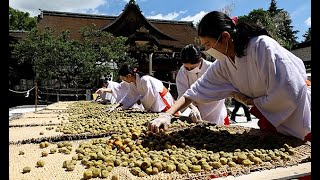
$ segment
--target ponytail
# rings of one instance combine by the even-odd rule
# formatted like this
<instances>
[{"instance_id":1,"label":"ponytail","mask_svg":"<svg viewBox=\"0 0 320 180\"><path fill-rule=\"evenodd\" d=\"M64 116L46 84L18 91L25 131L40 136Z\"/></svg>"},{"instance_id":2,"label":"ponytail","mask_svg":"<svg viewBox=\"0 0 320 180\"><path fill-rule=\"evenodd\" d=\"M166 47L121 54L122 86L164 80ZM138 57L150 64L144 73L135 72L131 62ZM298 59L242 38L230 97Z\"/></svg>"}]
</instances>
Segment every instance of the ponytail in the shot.
<instances>
[{"instance_id":1,"label":"ponytail","mask_svg":"<svg viewBox=\"0 0 320 180\"><path fill-rule=\"evenodd\" d=\"M120 76L127 76L129 74L134 75L139 74L141 76L146 75L146 74L139 71L138 71L136 67L134 68L126 64L125 64L119 69L118 74Z\"/></svg>"},{"instance_id":2,"label":"ponytail","mask_svg":"<svg viewBox=\"0 0 320 180\"><path fill-rule=\"evenodd\" d=\"M232 38L234 42L234 47L236 55L239 57L245 56L245 52L244 52L247 47L250 38L255 37L261 35L265 35L270 36L266 29L256 24L244 23L240 23L236 25L236 30Z\"/></svg>"}]
</instances>

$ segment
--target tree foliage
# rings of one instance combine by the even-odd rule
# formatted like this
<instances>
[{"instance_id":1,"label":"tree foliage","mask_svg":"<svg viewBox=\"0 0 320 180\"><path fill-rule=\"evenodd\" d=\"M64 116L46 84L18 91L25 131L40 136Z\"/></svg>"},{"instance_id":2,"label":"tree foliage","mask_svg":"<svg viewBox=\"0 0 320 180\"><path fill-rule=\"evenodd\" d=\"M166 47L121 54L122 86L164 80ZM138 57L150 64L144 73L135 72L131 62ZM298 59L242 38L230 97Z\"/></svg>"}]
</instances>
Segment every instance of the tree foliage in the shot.
<instances>
[{"instance_id":1,"label":"tree foliage","mask_svg":"<svg viewBox=\"0 0 320 180\"><path fill-rule=\"evenodd\" d=\"M297 40L296 34L300 31L294 30L293 31L293 26L291 25L292 21L287 11L280 9L276 6L276 1L272 0L270 6L268 10L259 9L255 9L251 11L248 15L240 16L239 19L239 23L242 22L256 23L266 28L270 35L281 44L281 45L290 50L293 45L297 43L296 38Z\"/></svg>"},{"instance_id":2,"label":"tree foliage","mask_svg":"<svg viewBox=\"0 0 320 180\"><path fill-rule=\"evenodd\" d=\"M70 40L68 31L64 31L57 36L53 35L55 33L49 28L47 28L41 32L35 29L29 32L26 38L13 45L12 56L21 63L27 62L32 64L33 70L37 76L37 80L42 80L57 79L60 83L60 87L64 87L68 88L73 87L90 87L94 86L94 81L102 75L112 71L112 61L120 65L129 59L126 53L125 38L121 37L115 37L108 33L95 31L91 28L85 28L82 32L83 38L81 41L77 40Z\"/></svg>"},{"instance_id":3,"label":"tree foliage","mask_svg":"<svg viewBox=\"0 0 320 180\"><path fill-rule=\"evenodd\" d=\"M98 55L98 59L96 63L96 68L101 72L111 72L115 75L115 79L118 79L117 69L112 70L108 69L108 70L104 68L109 65L114 66L116 63L116 67L120 67L124 64L128 64L133 66L137 65L137 60L133 58L127 53L129 48L126 44L127 37L114 37L111 33L102 31L96 28L94 24L91 26L87 26L81 29L81 33L83 38L82 41L86 48L91 49Z\"/></svg>"},{"instance_id":4,"label":"tree foliage","mask_svg":"<svg viewBox=\"0 0 320 180\"><path fill-rule=\"evenodd\" d=\"M304 42L311 41L311 28L310 26L303 36L305 38L304 41Z\"/></svg>"},{"instance_id":5,"label":"tree foliage","mask_svg":"<svg viewBox=\"0 0 320 180\"><path fill-rule=\"evenodd\" d=\"M271 0L271 1L268 11L269 12L271 16L275 16L276 15L280 12L284 10L283 9L279 9L277 6L277 2L275 0Z\"/></svg>"},{"instance_id":6,"label":"tree foliage","mask_svg":"<svg viewBox=\"0 0 320 180\"><path fill-rule=\"evenodd\" d=\"M24 12L14 9L10 7L9 8L9 30L22 30L29 31L34 28L36 27L37 18L35 17L30 17L30 15L28 12Z\"/></svg>"}]
</instances>

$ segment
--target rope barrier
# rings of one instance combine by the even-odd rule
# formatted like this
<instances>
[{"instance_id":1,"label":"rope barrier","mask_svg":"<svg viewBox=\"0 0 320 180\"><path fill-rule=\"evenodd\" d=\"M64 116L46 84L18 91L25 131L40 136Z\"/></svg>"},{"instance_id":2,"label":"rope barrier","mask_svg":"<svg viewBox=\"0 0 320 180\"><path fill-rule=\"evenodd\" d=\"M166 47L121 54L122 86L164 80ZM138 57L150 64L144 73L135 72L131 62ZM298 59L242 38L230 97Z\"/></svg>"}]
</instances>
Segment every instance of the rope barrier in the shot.
<instances>
[{"instance_id":1,"label":"rope barrier","mask_svg":"<svg viewBox=\"0 0 320 180\"><path fill-rule=\"evenodd\" d=\"M20 91L22 92L16 91L9 89L9 91L16 93L26 94L25 97L29 97L30 91L34 89L36 86L35 86L30 89L26 91Z\"/></svg>"},{"instance_id":2,"label":"rope barrier","mask_svg":"<svg viewBox=\"0 0 320 180\"><path fill-rule=\"evenodd\" d=\"M169 85L168 88L169 92L171 89L171 87L170 89L171 85L176 85L176 83L168 82L160 80L161 82L166 83Z\"/></svg>"},{"instance_id":3,"label":"rope barrier","mask_svg":"<svg viewBox=\"0 0 320 180\"><path fill-rule=\"evenodd\" d=\"M17 91L16 91L9 89L9 91L16 93L22 93L20 94L28 93L35 88L35 86L30 89L26 91L19 91L21 92Z\"/></svg>"},{"instance_id":4,"label":"rope barrier","mask_svg":"<svg viewBox=\"0 0 320 180\"><path fill-rule=\"evenodd\" d=\"M82 96L87 96L87 94L77 94L73 93L69 94L61 93L62 94L56 93L47 93L43 92L38 89L39 94L46 95L51 95L66 96L74 96L78 97L79 95ZM31 91L37 86L35 86L30 89L26 91L17 91L10 89L8 90L14 93L22 94L26 94L25 97L29 97L30 91ZM39 95L38 97L40 98Z\"/></svg>"},{"instance_id":5,"label":"rope barrier","mask_svg":"<svg viewBox=\"0 0 320 180\"><path fill-rule=\"evenodd\" d=\"M40 94L47 95L53 95L66 96L77 96L81 95L86 96L86 94L77 94L73 93L69 94L60 93L62 94L54 93L42 93Z\"/></svg>"}]
</instances>

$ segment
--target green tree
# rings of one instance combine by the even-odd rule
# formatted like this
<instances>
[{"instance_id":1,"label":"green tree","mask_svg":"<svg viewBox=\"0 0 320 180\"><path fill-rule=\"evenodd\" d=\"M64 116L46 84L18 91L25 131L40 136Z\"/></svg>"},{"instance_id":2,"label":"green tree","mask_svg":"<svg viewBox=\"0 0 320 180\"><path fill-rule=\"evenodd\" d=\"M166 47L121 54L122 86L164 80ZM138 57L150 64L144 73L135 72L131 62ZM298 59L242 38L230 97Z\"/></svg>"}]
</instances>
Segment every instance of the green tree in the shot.
<instances>
[{"instance_id":1,"label":"green tree","mask_svg":"<svg viewBox=\"0 0 320 180\"><path fill-rule=\"evenodd\" d=\"M14 58L18 60L19 63L30 63L37 77L34 77L38 80L42 80L57 79L60 83L60 88L64 83L68 87L72 82L77 80L75 75L83 75L78 73L85 73L85 71L80 71L79 68L90 64L89 62L93 60L88 57L88 51L83 51L80 43L76 41L68 40L68 32L66 31L62 32L58 37L53 36L53 31L48 28L41 33L36 29L31 30L28 34L26 38L13 45L13 50L12 54ZM84 64L84 58L86 62Z\"/></svg>"},{"instance_id":2,"label":"green tree","mask_svg":"<svg viewBox=\"0 0 320 180\"><path fill-rule=\"evenodd\" d=\"M311 41L311 28L310 26L303 36L305 38L304 41L304 42Z\"/></svg>"},{"instance_id":3,"label":"green tree","mask_svg":"<svg viewBox=\"0 0 320 180\"><path fill-rule=\"evenodd\" d=\"M256 23L265 27L268 26L270 26L272 22L271 23L271 18L268 12L269 11L266 11L261 8L257 9L255 9L251 11L248 15L240 16L238 17L238 21L239 23L243 22Z\"/></svg>"},{"instance_id":4,"label":"green tree","mask_svg":"<svg viewBox=\"0 0 320 180\"><path fill-rule=\"evenodd\" d=\"M296 34L300 31L296 30L293 30L293 26L291 25L292 21L287 11L280 11L277 15L272 17L276 26L277 36L278 38L282 39L286 43L285 47L290 50L292 46L297 43L296 38L297 40Z\"/></svg>"},{"instance_id":5,"label":"green tree","mask_svg":"<svg viewBox=\"0 0 320 180\"><path fill-rule=\"evenodd\" d=\"M42 80L57 79L60 83L61 88L64 84L66 88L75 87L92 87L95 80L100 77L100 75L110 72L110 63L111 58L117 62L121 62L120 59L124 62L126 57L125 53L124 39L113 37L112 42L107 43L100 37L88 38L98 34L84 34L86 35L82 41L74 40L70 40L68 31L65 31L56 37L50 28L47 28L41 32L36 29L31 30L28 34L26 38L13 45L13 50L12 52L13 58L17 59L19 63L29 63L31 64L36 75L37 80Z\"/></svg>"},{"instance_id":6,"label":"green tree","mask_svg":"<svg viewBox=\"0 0 320 180\"><path fill-rule=\"evenodd\" d=\"M273 22L276 26L276 33L277 33L276 37L282 40L284 44L283 44L287 49L291 49L292 46L297 43L296 38L297 40L296 34L300 31L296 30L293 30L293 26L291 25L292 21L290 17L288 12L283 9L279 9L276 4L276 2L275 0L271 0L271 2L268 11L273 20Z\"/></svg>"},{"instance_id":7,"label":"green tree","mask_svg":"<svg viewBox=\"0 0 320 180\"><path fill-rule=\"evenodd\" d=\"M28 12L24 12L14 9L10 7L9 8L9 30L22 30L29 31L34 28L36 27L37 18L35 17L30 17L30 15Z\"/></svg>"},{"instance_id":8,"label":"green tree","mask_svg":"<svg viewBox=\"0 0 320 180\"><path fill-rule=\"evenodd\" d=\"M277 4L275 0L271 0L271 1L268 11L269 12L271 16L275 16L276 15L280 12L284 10L283 9L279 9L277 6Z\"/></svg>"},{"instance_id":9,"label":"green tree","mask_svg":"<svg viewBox=\"0 0 320 180\"><path fill-rule=\"evenodd\" d=\"M255 23L267 29L267 30L271 36L281 44L283 45L285 44L282 39L278 37L277 32L276 24L274 22L268 11L266 11L261 8L259 9L255 9L251 11L248 15L240 16L239 15L238 22L240 23L242 22Z\"/></svg>"},{"instance_id":10,"label":"green tree","mask_svg":"<svg viewBox=\"0 0 320 180\"><path fill-rule=\"evenodd\" d=\"M256 23L262 26L267 29L267 30L274 39L278 41L281 45L290 50L293 45L297 43L296 38L297 40L296 34L300 31L294 30L293 31L293 26L291 26L292 21L287 11L280 9L276 6L276 1L272 0L269 8L267 11L262 9L255 9L251 11L248 15L240 16L239 19L239 23L242 22Z\"/></svg>"},{"instance_id":11,"label":"green tree","mask_svg":"<svg viewBox=\"0 0 320 180\"><path fill-rule=\"evenodd\" d=\"M115 79L118 79L118 74L117 69L112 69L114 70L108 69L103 69L105 65L109 63L109 65L115 65L119 68L124 64L128 64L133 66L137 66L137 60L131 57L128 52L129 46L125 44L127 37L121 37L123 36L117 37L113 36L111 33L102 31L96 28L96 25L92 24L91 26L87 26L81 29L80 31L82 35L83 39L83 44L89 49L91 48L98 56L97 64L96 69L102 67L98 76L112 71L115 76Z\"/></svg>"}]
</instances>

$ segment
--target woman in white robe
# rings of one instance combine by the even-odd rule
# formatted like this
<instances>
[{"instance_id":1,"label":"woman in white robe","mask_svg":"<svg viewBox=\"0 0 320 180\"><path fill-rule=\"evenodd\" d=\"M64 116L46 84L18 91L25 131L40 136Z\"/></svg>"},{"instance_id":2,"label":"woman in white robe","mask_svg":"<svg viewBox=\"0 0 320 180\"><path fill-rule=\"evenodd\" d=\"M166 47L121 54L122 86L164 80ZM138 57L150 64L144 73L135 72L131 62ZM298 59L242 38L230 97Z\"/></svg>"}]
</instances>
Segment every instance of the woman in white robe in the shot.
<instances>
[{"instance_id":1,"label":"woman in white robe","mask_svg":"<svg viewBox=\"0 0 320 180\"><path fill-rule=\"evenodd\" d=\"M119 71L120 78L128 83L130 83L128 91L126 95L119 101L119 105L116 107L118 110L122 110L127 109L137 102L139 99L143 106L146 111L157 112L164 112L171 107L175 103L174 99L168 90L161 81L151 76L147 75L141 75L134 70L134 69L127 65L123 65Z\"/></svg>"},{"instance_id":2,"label":"woman in white robe","mask_svg":"<svg viewBox=\"0 0 320 180\"><path fill-rule=\"evenodd\" d=\"M97 98L92 101L95 102L103 104L114 104L116 100L110 93L111 93L111 91L110 87L114 85L116 82L113 83L113 82L103 79L100 79L101 86L102 87L95 91L95 92L98 96Z\"/></svg>"},{"instance_id":3,"label":"woman in white robe","mask_svg":"<svg viewBox=\"0 0 320 180\"><path fill-rule=\"evenodd\" d=\"M184 94L167 113L154 120L149 124L149 128L153 131L158 132L161 124L167 125L170 120L173 113L185 107L192 101L203 103L219 100L231 96L241 102L253 106L250 110L251 113L259 118L259 125L261 129L279 132L283 134L293 136L302 140L311 140L311 106L309 98L311 95L307 90L306 79L307 81L306 70L302 60L297 57L269 36L266 30L256 25L246 23L242 23L235 25L230 17L220 12L212 11L203 17L199 24L198 33L201 42L208 51L207 52L218 60L215 64L210 67L203 76L196 81Z\"/></svg>"},{"instance_id":4,"label":"woman in white robe","mask_svg":"<svg viewBox=\"0 0 320 180\"><path fill-rule=\"evenodd\" d=\"M176 84L178 93L178 99L184 94L187 89L189 89L192 84L203 75L212 63L212 62L206 60L201 57L201 51L196 47L192 44L189 44L182 49L181 54L181 61L183 65L181 67L177 74L176 80ZM224 99L216 101L212 101L208 103L198 103L194 102L189 105L189 107L191 110L189 117L195 122L205 120L210 123L221 125L228 125L230 124Z\"/></svg>"},{"instance_id":5,"label":"woman in white robe","mask_svg":"<svg viewBox=\"0 0 320 180\"><path fill-rule=\"evenodd\" d=\"M112 105L113 104L118 103L126 94L128 90L129 86L129 84L125 82L120 82L120 83L112 81L108 81L108 86L106 88L102 88L98 89L96 93L109 93L108 95L112 96L109 98Z\"/></svg>"},{"instance_id":6,"label":"woman in white robe","mask_svg":"<svg viewBox=\"0 0 320 180\"><path fill-rule=\"evenodd\" d=\"M129 86L130 85L125 82L118 83L118 82L111 81L107 81L105 80L107 86L105 86L101 88L100 88L95 92L101 96L102 97L107 100L112 104L118 103L125 95L127 92Z\"/></svg>"},{"instance_id":7,"label":"woman in white robe","mask_svg":"<svg viewBox=\"0 0 320 180\"><path fill-rule=\"evenodd\" d=\"M102 96L106 98L112 104L116 104L120 102L122 98L124 98L128 91L129 87L129 83L128 83L124 81L120 82L120 83L112 81L107 81L107 87L105 87L101 88L96 91L97 94L100 94L101 98ZM131 108L137 108L143 110L144 110L144 107L140 104L135 103Z\"/></svg>"}]
</instances>

